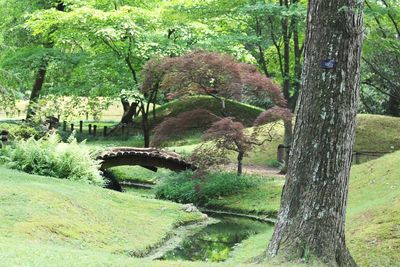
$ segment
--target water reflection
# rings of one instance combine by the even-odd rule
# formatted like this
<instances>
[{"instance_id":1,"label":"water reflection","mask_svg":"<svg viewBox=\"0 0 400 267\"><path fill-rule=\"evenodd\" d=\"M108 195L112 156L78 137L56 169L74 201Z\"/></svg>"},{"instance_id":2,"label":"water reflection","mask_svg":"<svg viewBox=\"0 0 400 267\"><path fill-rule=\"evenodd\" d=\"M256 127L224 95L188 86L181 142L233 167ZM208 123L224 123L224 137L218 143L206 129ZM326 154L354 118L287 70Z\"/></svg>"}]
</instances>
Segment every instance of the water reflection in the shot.
<instances>
[{"instance_id":1,"label":"water reflection","mask_svg":"<svg viewBox=\"0 0 400 267\"><path fill-rule=\"evenodd\" d=\"M216 262L226 260L235 246L250 236L270 230L272 226L267 224L247 219L222 216L220 217L215 217L221 221L217 224L209 225L200 232L188 238L177 248L166 253L163 258L167 260L178 260L207 261Z\"/></svg>"}]
</instances>

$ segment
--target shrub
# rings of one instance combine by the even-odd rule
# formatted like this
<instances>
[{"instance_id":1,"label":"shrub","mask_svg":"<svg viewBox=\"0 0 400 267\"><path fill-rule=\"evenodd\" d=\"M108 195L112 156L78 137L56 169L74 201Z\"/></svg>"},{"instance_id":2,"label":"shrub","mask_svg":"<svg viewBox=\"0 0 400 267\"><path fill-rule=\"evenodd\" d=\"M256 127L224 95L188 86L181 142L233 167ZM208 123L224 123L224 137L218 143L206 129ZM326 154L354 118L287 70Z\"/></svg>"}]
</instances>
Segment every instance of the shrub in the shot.
<instances>
[{"instance_id":1,"label":"shrub","mask_svg":"<svg viewBox=\"0 0 400 267\"><path fill-rule=\"evenodd\" d=\"M25 141L23 140L14 143L13 146L7 146L1 150L1 161L8 167L20 170L28 173L54 177L58 178L83 181L90 184L103 185L103 180L98 169L98 163L93 158L88 148L81 143L78 143L74 137L70 137L67 143L63 143L58 135L52 134L36 140L32 137Z\"/></svg>"},{"instance_id":2,"label":"shrub","mask_svg":"<svg viewBox=\"0 0 400 267\"><path fill-rule=\"evenodd\" d=\"M35 138L39 137L40 133L37 129L24 123L16 123L8 122L6 123L0 123L0 130L7 130L9 133L9 138L10 140L21 139L27 139L31 137L35 137Z\"/></svg>"},{"instance_id":3,"label":"shrub","mask_svg":"<svg viewBox=\"0 0 400 267\"><path fill-rule=\"evenodd\" d=\"M217 198L223 196L233 195L251 187L255 186L258 180L256 177L248 176L249 175L238 176L234 173L220 172L209 173L204 179L196 178L191 170L186 172L176 173L172 173L163 179L160 184L156 186L155 191L156 197L162 199L166 199L181 203L193 203L201 205L206 204L208 200Z\"/></svg>"}]
</instances>

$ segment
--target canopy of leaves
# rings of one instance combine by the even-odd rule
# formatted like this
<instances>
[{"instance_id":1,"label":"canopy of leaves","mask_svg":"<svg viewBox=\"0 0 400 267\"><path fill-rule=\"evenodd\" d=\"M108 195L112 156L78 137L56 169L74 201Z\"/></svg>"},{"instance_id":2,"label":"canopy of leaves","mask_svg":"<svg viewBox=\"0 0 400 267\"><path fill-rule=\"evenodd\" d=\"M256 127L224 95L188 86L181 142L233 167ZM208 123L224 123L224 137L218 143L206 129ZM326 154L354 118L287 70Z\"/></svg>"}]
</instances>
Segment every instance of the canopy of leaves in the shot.
<instances>
[{"instance_id":1,"label":"canopy of leaves","mask_svg":"<svg viewBox=\"0 0 400 267\"><path fill-rule=\"evenodd\" d=\"M142 90L145 93L159 89L163 92L167 99L179 98L183 96L198 95L198 94L209 95L219 98L225 98L237 100L242 100L253 95L258 96L269 97L274 105L285 106L286 102L282 96L279 87L266 77L259 73L255 67L248 64L240 63L230 56L213 52L199 51L195 51L182 56L173 58L169 57L149 61L145 66L143 71L144 75ZM245 88L250 88L253 90L245 90Z\"/></svg>"}]
</instances>

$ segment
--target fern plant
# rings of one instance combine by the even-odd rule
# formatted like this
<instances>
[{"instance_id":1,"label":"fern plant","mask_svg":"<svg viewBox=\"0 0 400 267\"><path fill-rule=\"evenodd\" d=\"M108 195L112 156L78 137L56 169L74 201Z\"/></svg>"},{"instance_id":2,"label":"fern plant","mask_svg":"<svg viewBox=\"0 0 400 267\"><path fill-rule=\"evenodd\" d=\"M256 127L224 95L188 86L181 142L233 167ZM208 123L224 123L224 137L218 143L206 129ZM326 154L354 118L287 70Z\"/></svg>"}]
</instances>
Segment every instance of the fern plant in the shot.
<instances>
[{"instance_id":1,"label":"fern plant","mask_svg":"<svg viewBox=\"0 0 400 267\"><path fill-rule=\"evenodd\" d=\"M90 184L101 185L104 183L98 167L99 163L95 159L88 147L83 143L78 143L72 134L67 143L62 142L60 138L57 134L50 134L38 140L31 138L25 141L21 140L1 150L1 162L8 167L20 170L28 173L54 177L64 179L83 181Z\"/></svg>"}]
</instances>

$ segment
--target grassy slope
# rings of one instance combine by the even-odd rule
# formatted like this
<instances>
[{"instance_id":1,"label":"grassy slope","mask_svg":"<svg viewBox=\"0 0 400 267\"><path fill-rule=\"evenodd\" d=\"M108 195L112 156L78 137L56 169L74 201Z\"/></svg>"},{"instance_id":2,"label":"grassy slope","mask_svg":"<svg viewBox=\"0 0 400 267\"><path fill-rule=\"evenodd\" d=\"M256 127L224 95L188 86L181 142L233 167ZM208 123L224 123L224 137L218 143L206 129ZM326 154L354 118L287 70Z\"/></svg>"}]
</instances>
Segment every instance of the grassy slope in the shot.
<instances>
[{"instance_id":1,"label":"grassy slope","mask_svg":"<svg viewBox=\"0 0 400 267\"><path fill-rule=\"evenodd\" d=\"M270 216L275 217L280 204L280 199L281 191L285 180L278 178L266 178L260 182L257 188L251 189L246 190L236 195L229 196L216 199L209 201L208 206L217 209L229 210L234 211L253 214L261 214Z\"/></svg>"},{"instance_id":2,"label":"grassy slope","mask_svg":"<svg viewBox=\"0 0 400 267\"><path fill-rule=\"evenodd\" d=\"M173 228L180 224L200 219L200 214L182 212L178 204L162 201L147 199L103 189L88 185L45 177L35 176L0 168L0 198L1 202L0 217L0 232L4 233L0 238L0 262L12 255L22 257L31 253L38 254L35 250L42 251L44 257L54 258L53 252L59 251L61 255L72 257L76 251L83 255L101 254L103 258L113 258L117 255L127 256L131 254L140 254L145 252L151 247L162 241ZM17 259L11 259L15 264Z\"/></svg>"},{"instance_id":3,"label":"grassy slope","mask_svg":"<svg viewBox=\"0 0 400 267\"><path fill-rule=\"evenodd\" d=\"M400 150L400 118L385 116L377 115L361 114L357 116L356 141L354 149L356 151L388 152L396 150Z\"/></svg>"},{"instance_id":4,"label":"grassy slope","mask_svg":"<svg viewBox=\"0 0 400 267\"><path fill-rule=\"evenodd\" d=\"M378 115L360 114L357 118L356 140L354 150L357 151L384 152L388 152L396 150L400 150L400 118ZM276 156L278 144L283 143L283 134L284 132L282 124L278 124L274 129L273 138L272 142L266 142L263 146L257 147L244 159L244 164L250 164L263 166L277 166ZM179 152L190 153L197 145L192 144L184 146L171 148ZM232 162L235 162L235 156L232 156ZM368 158L362 158L363 162Z\"/></svg>"},{"instance_id":5,"label":"grassy slope","mask_svg":"<svg viewBox=\"0 0 400 267\"><path fill-rule=\"evenodd\" d=\"M358 263L362 266L400 266L400 151L372 161L353 167L350 183L349 203L347 217L347 243Z\"/></svg>"}]
</instances>

